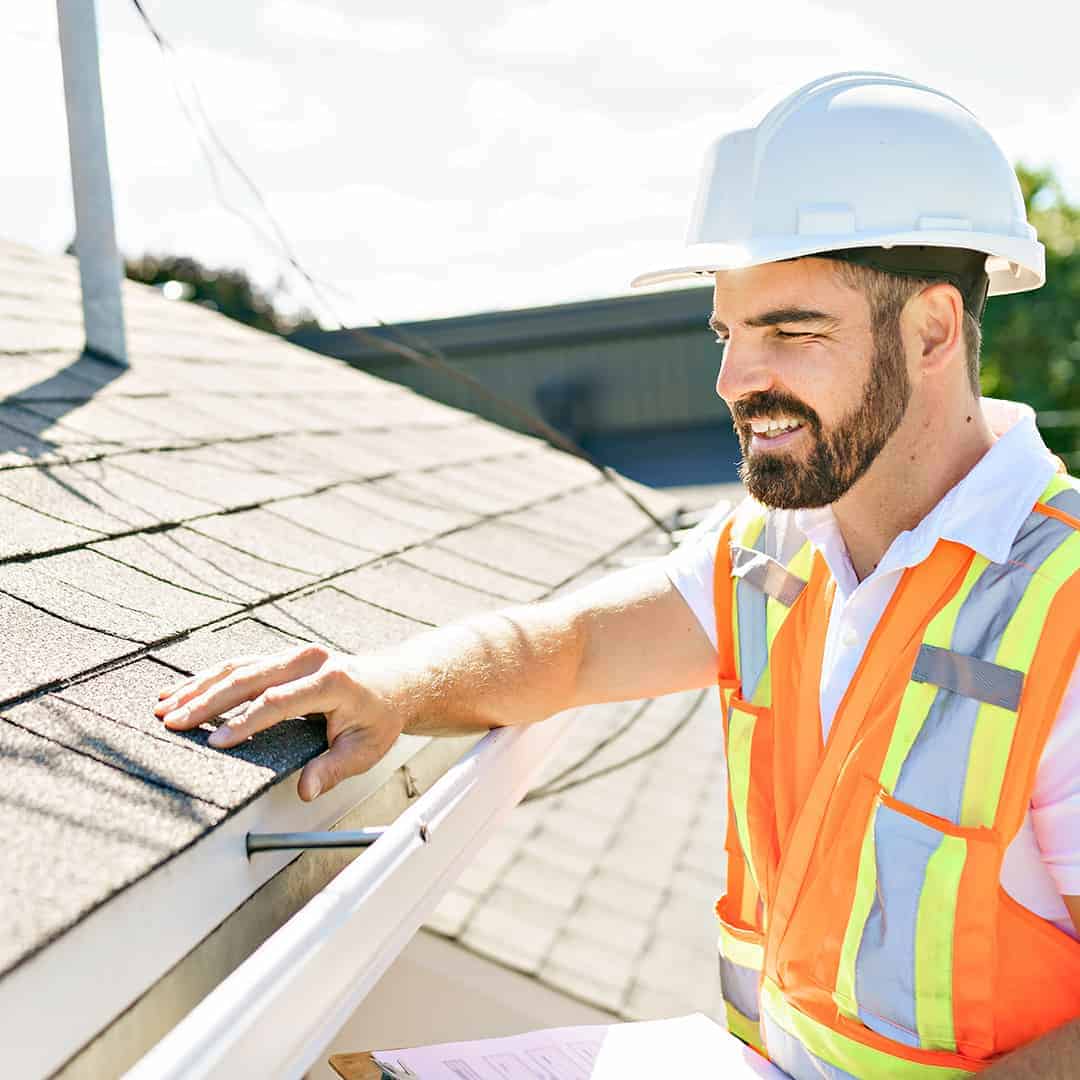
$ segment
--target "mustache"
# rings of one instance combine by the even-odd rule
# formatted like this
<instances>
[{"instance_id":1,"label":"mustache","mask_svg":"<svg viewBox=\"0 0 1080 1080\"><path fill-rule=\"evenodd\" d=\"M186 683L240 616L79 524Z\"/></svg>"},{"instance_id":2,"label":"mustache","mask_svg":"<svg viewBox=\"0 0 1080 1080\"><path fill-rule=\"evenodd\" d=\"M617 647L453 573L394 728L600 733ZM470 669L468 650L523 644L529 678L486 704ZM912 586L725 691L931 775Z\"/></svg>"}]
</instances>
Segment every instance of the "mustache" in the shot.
<instances>
[{"instance_id":1,"label":"mustache","mask_svg":"<svg viewBox=\"0 0 1080 1080\"><path fill-rule=\"evenodd\" d=\"M793 396L777 391L760 391L749 394L730 405L731 416L736 424L746 426L753 417L783 416L806 421L814 429L820 429L820 421L816 412L810 407Z\"/></svg>"}]
</instances>

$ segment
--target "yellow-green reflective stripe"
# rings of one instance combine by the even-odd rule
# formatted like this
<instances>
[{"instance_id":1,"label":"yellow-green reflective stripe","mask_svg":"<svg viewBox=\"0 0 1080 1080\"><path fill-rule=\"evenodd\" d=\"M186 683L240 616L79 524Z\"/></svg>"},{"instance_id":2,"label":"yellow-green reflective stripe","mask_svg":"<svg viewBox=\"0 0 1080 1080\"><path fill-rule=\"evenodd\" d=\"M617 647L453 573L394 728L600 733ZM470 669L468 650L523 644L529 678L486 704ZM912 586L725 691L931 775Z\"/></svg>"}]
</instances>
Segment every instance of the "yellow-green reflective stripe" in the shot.
<instances>
[{"instance_id":1,"label":"yellow-green reflective stripe","mask_svg":"<svg viewBox=\"0 0 1080 1080\"><path fill-rule=\"evenodd\" d=\"M766 978L762 983L761 1006L775 1023L801 1042L810 1053L827 1063L858 1077L869 1078L888 1078L892 1080L917 1080L970 1077L971 1072L958 1067L929 1065L915 1062L877 1050L838 1033L793 1008L783 997L778 988Z\"/></svg>"},{"instance_id":2,"label":"yellow-green reflective stripe","mask_svg":"<svg viewBox=\"0 0 1080 1080\"><path fill-rule=\"evenodd\" d=\"M752 548L759 537L765 525L767 517L767 512L764 512L749 521L740 534L736 542L741 546L748 548Z\"/></svg>"},{"instance_id":3,"label":"yellow-green reflective stripe","mask_svg":"<svg viewBox=\"0 0 1080 1080\"><path fill-rule=\"evenodd\" d=\"M774 639L791 611L790 607L769 596L766 605L766 619L767 651L770 658L767 662L752 698L753 704L771 708L771 655ZM812 545L807 541L786 566L789 571L804 580L808 578L813 552Z\"/></svg>"},{"instance_id":4,"label":"yellow-green reflective stripe","mask_svg":"<svg viewBox=\"0 0 1080 1080\"><path fill-rule=\"evenodd\" d=\"M741 680L742 666L738 609L738 584L737 579L731 578L728 586L731 590L731 626L734 660L734 672L736 679ZM718 635L721 628L718 627Z\"/></svg>"},{"instance_id":5,"label":"yellow-green reflective stripe","mask_svg":"<svg viewBox=\"0 0 1080 1080\"><path fill-rule=\"evenodd\" d=\"M767 607L767 638L770 652L775 638L790 611L790 607L769 596ZM813 549L807 541L786 566L789 573L806 581L808 578Z\"/></svg>"},{"instance_id":6,"label":"yellow-green reflective stripe","mask_svg":"<svg viewBox=\"0 0 1080 1080\"><path fill-rule=\"evenodd\" d=\"M959 824L974 827L983 826L992 827L996 816L1006 766L1011 748L1017 717L1016 713L998 706L985 703L978 708L971 744Z\"/></svg>"},{"instance_id":7,"label":"yellow-green reflective stripe","mask_svg":"<svg viewBox=\"0 0 1080 1080\"><path fill-rule=\"evenodd\" d=\"M850 1017L857 1018L858 1010L856 991L856 965L859 949L876 892L877 881L874 832L876 817L876 804L874 813L870 814L861 849L853 904L841 950L834 1000L840 1010Z\"/></svg>"},{"instance_id":8,"label":"yellow-green reflective stripe","mask_svg":"<svg viewBox=\"0 0 1080 1080\"><path fill-rule=\"evenodd\" d=\"M785 605L772 597L768 597L766 608L766 628L768 648L771 651L775 637L782 625L790 609Z\"/></svg>"},{"instance_id":9,"label":"yellow-green reflective stripe","mask_svg":"<svg viewBox=\"0 0 1080 1080\"><path fill-rule=\"evenodd\" d=\"M959 885L967 854L967 842L960 837L944 835L940 845L928 860L917 913L915 951L915 995L916 1019L920 1045L924 1048L956 1052L952 988L954 927Z\"/></svg>"},{"instance_id":10,"label":"yellow-green reflective stripe","mask_svg":"<svg viewBox=\"0 0 1080 1080\"><path fill-rule=\"evenodd\" d=\"M894 790L902 767L925 722L938 691L937 687L928 683L910 682L904 693L893 734L879 777L881 785L891 794ZM946 648L950 645L961 608L981 575L990 564L984 557L976 555L971 564L959 589L931 620L923 639L925 644Z\"/></svg>"},{"instance_id":11,"label":"yellow-green reflective stripe","mask_svg":"<svg viewBox=\"0 0 1080 1080\"><path fill-rule=\"evenodd\" d=\"M772 597L766 597L766 663L751 699L753 704L765 707L771 707L771 652L774 639L790 609Z\"/></svg>"},{"instance_id":12,"label":"yellow-green reflective stripe","mask_svg":"<svg viewBox=\"0 0 1080 1080\"><path fill-rule=\"evenodd\" d=\"M765 707L771 707L771 664L767 658L765 667L752 696L751 701L754 705Z\"/></svg>"},{"instance_id":13,"label":"yellow-green reflective stripe","mask_svg":"<svg viewBox=\"0 0 1080 1080\"><path fill-rule=\"evenodd\" d=\"M808 540L792 558L788 564L787 569L792 573L805 580L809 580L813 561L813 547Z\"/></svg>"},{"instance_id":14,"label":"yellow-green reflective stripe","mask_svg":"<svg viewBox=\"0 0 1080 1080\"><path fill-rule=\"evenodd\" d=\"M753 1047L760 1053L765 1053L758 1023L745 1016L731 1005L725 1001L725 1009L728 1028L731 1034Z\"/></svg>"},{"instance_id":15,"label":"yellow-green reflective stripe","mask_svg":"<svg viewBox=\"0 0 1080 1080\"><path fill-rule=\"evenodd\" d=\"M938 692L938 687L928 683L909 682L903 694L895 728L879 776L881 786L892 795L903 765L924 724Z\"/></svg>"},{"instance_id":16,"label":"yellow-green reflective stripe","mask_svg":"<svg viewBox=\"0 0 1080 1080\"><path fill-rule=\"evenodd\" d=\"M732 639L734 647L735 674L741 681L742 673L742 664L739 629L737 579L731 577L730 586L732 593ZM736 531L733 527L731 537L731 542L744 547L752 547L763 529L766 515L762 514L751 520L736 536Z\"/></svg>"},{"instance_id":17,"label":"yellow-green reflective stripe","mask_svg":"<svg viewBox=\"0 0 1080 1080\"><path fill-rule=\"evenodd\" d=\"M753 865L747 815L750 778L750 758L756 717L733 706L729 720L728 759L729 782L738 835L755 888L760 892Z\"/></svg>"},{"instance_id":18,"label":"yellow-green reflective stripe","mask_svg":"<svg viewBox=\"0 0 1080 1080\"><path fill-rule=\"evenodd\" d=\"M1004 777L1012 745L1018 714L1000 707L984 703L979 708L972 740L961 812L960 825L992 827L996 816ZM994 661L1001 666L1024 672L1029 671L1048 611L1060 584L1080 568L1080 534L1072 533L1039 567L1024 593L1003 633Z\"/></svg>"},{"instance_id":19,"label":"yellow-green reflective stripe","mask_svg":"<svg viewBox=\"0 0 1080 1080\"><path fill-rule=\"evenodd\" d=\"M742 940L730 932L722 923L720 929L718 947L723 956L728 960L743 967L761 971L764 965L764 944Z\"/></svg>"},{"instance_id":20,"label":"yellow-green reflective stripe","mask_svg":"<svg viewBox=\"0 0 1080 1080\"><path fill-rule=\"evenodd\" d=\"M1075 481L1071 478L1064 474L1055 474L1051 479L1047 486L1039 497L1038 501L1043 503L1048 502L1053 498L1064 491L1077 489Z\"/></svg>"},{"instance_id":21,"label":"yellow-green reflective stripe","mask_svg":"<svg viewBox=\"0 0 1080 1080\"><path fill-rule=\"evenodd\" d=\"M952 640L954 630L961 609L979 578L990 564L986 557L976 554L973 558L963 581L957 591L929 622L923 643L947 648Z\"/></svg>"}]
</instances>

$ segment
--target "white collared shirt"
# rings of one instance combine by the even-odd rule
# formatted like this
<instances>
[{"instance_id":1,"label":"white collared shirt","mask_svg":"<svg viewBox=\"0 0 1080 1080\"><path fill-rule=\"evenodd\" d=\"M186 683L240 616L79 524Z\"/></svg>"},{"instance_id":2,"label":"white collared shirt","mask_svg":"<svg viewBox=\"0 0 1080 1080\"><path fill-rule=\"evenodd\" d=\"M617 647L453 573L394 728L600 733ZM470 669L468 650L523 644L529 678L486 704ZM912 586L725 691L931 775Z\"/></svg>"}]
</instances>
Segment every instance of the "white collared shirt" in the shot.
<instances>
[{"instance_id":1,"label":"white collared shirt","mask_svg":"<svg viewBox=\"0 0 1080 1080\"><path fill-rule=\"evenodd\" d=\"M995 563L1004 561L1023 522L1057 468L1037 431L1033 410L1023 405L983 398L982 409L998 440L958 484L911 530L898 534L873 572L859 582L831 508L782 512L823 556L837 584L826 637L820 691L823 734L827 737L835 712L857 668L871 634L905 570L927 558L940 538L962 543ZM1070 683L1038 769L1029 814L1007 852L1001 874L1002 885L1015 900L1078 938L1061 896L1080 895L1080 663ZM664 562L667 575L694 612L715 647L717 639L713 591L713 566L719 526L675 550Z\"/></svg>"}]
</instances>

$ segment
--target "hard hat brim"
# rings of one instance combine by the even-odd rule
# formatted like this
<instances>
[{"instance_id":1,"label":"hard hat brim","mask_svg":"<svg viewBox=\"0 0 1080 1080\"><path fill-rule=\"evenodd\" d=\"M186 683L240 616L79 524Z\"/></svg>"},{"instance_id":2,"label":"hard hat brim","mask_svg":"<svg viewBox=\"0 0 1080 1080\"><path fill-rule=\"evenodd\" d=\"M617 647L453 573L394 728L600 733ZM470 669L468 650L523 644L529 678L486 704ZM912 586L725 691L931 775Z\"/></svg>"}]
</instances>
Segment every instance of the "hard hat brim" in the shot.
<instances>
[{"instance_id":1,"label":"hard hat brim","mask_svg":"<svg viewBox=\"0 0 1080 1080\"><path fill-rule=\"evenodd\" d=\"M910 232L820 235L805 238L805 243L793 243L793 237L757 238L746 244L712 243L688 245L668 260L659 260L664 268L640 274L631 281L632 288L702 276L855 247L891 247L905 245L959 248L985 252L988 256L986 269L990 280L989 295L1005 295L1039 288L1045 282L1045 248L1037 240L960 230L920 230Z\"/></svg>"}]
</instances>

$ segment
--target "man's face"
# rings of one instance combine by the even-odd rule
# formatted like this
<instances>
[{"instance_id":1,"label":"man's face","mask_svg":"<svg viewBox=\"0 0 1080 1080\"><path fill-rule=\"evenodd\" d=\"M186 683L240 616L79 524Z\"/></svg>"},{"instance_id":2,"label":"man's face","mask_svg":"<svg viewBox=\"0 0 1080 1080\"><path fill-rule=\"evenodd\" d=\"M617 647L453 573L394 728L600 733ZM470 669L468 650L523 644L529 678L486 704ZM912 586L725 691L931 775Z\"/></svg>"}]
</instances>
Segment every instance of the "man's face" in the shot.
<instances>
[{"instance_id":1,"label":"man's face","mask_svg":"<svg viewBox=\"0 0 1080 1080\"><path fill-rule=\"evenodd\" d=\"M865 473L903 419L911 391L899 333L885 335L875 344L867 298L843 282L830 260L805 258L717 274L711 325L726 345L716 390L730 407L743 454L740 476L750 493L764 505L787 509L824 506L836 501Z\"/></svg>"}]
</instances>

